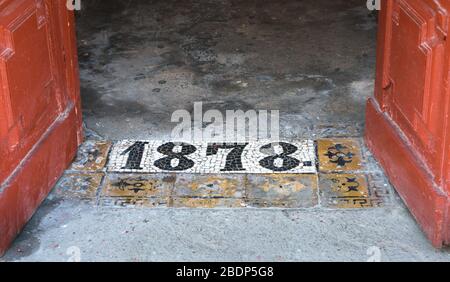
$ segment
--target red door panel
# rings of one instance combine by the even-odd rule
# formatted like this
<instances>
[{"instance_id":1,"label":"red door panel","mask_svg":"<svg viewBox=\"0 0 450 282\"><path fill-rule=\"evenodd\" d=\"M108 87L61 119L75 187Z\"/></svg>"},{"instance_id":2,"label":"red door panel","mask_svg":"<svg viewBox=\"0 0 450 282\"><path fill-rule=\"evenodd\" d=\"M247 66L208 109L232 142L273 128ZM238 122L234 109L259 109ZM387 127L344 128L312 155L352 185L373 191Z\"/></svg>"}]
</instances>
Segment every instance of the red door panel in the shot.
<instances>
[{"instance_id":1,"label":"red door panel","mask_svg":"<svg viewBox=\"0 0 450 282\"><path fill-rule=\"evenodd\" d=\"M48 21L45 16L44 5L37 6L38 1L18 1L19 5L13 9L6 7L7 16L2 18L0 23L2 27L2 42L7 42L2 48L1 60L3 76L7 82L3 90L9 99L8 103L2 103L2 110L8 114L7 123L2 122L3 132L11 131L16 133L7 141L12 151L21 140L30 138L29 144L21 144L29 149L36 137L41 136L55 119L60 111L54 76L52 72L52 59L50 51L51 42L48 25ZM2 170L3 175L10 173L10 170ZM29 48L32 46L42 46L39 48Z\"/></svg>"},{"instance_id":2,"label":"red door panel","mask_svg":"<svg viewBox=\"0 0 450 282\"><path fill-rule=\"evenodd\" d=\"M64 0L0 0L0 255L6 246L14 237L47 194L72 158L81 139L81 123L78 78L73 15L66 9Z\"/></svg>"},{"instance_id":3,"label":"red door panel","mask_svg":"<svg viewBox=\"0 0 450 282\"><path fill-rule=\"evenodd\" d=\"M443 109L442 94L444 87L444 72L446 67L443 63L445 55L445 43L447 32L447 22L439 20L441 13L448 13L444 10L435 10L433 1L413 0L394 2L392 21L391 53L389 55L389 64L388 77L392 87L391 94L387 97L388 107L394 121L408 137L409 141L415 145L426 163L437 179L441 176L438 168L442 164L443 150L442 143L443 132L442 127L436 121L436 117L442 117Z\"/></svg>"},{"instance_id":4,"label":"red door panel","mask_svg":"<svg viewBox=\"0 0 450 282\"><path fill-rule=\"evenodd\" d=\"M450 108L449 101L449 67L450 45L447 39L450 16L450 1L428 0L384 0L380 14L380 20L377 67L376 99L369 101L367 120L367 141L369 146L385 168L392 182L435 245L439 246L450 241L446 230L450 229L447 211L449 189L448 185L449 165L448 166Z\"/></svg>"}]
</instances>

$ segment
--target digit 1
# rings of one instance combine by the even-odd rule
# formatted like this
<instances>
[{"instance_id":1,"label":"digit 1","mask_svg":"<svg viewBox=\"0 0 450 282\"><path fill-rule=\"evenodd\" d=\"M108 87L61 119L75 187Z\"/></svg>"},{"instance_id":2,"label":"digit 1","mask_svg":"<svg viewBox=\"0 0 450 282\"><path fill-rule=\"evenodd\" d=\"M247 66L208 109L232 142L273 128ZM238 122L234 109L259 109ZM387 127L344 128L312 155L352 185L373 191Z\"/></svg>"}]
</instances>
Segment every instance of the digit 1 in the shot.
<instances>
[{"instance_id":1,"label":"digit 1","mask_svg":"<svg viewBox=\"0 0 450 282\"><path fill-rule=\"evenodd\" d=\"M123 167L120 169L137 170L142 170L141 163L143 156L145 148L145 146L149 144L149 142L143 142L140 141L136 142L128 148L123 152L120 154L123 156L128 154L127 164Z\"/></svg>"}]
</instances>

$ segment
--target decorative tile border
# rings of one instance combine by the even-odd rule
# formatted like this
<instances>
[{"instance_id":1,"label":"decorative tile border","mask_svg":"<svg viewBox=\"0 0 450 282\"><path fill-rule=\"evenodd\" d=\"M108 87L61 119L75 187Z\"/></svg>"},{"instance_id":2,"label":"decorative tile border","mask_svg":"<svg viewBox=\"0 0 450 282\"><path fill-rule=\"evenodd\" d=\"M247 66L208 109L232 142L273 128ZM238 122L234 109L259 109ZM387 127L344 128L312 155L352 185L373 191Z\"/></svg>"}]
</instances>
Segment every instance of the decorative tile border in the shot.
<instances>
[{"instance_id":1,"label":"decorative tile border","mask_svg":"<svg viewBox=\"0 0 450 282\"><path fill-rule=\"evenodd\" d=\"M191 143L156 141L142 141L124 140L116 143L113 147L109 157L108 172L131 173L165 173L170 172L212 174L236 173L317 173L314 141L310 140L291 142L276 142L278 143L260 141L245 143Z\"/></svg>"},{"instance_id":2,"label":"decorative tile border","mask_svg":"<svg viewBox=\"0 0 450 282\"><path fill-rule=\"evenodd\" d=\"M259 207L296 208L311 208L318 205L318 179L317 175L309 174L254 174L252 175L247 175L246 192L246 198L249 206L254 207Z\"/></svg>"},{"instance_id":3,"label":"decorative tile border","mask_svg":"<svg viewBox=\"0 0 450 282\"><path fill-rule=\"evenodd\" d=\"M368 187L366 176L363 174L320 174L320 193L323 206L331 208L344 208L348 209L357 208L364 208L373 207L372 201Z\"/></svg>"},{"instance_id":4,"label":"decorative tile border","mask_svg":"<svg viewBox=\"0 0 450 282\"><path fill-rule=\"evenodd\" d=\"M320 172L324 172L326 173L333 172L359 171L362 167L362 155L360 147L357 140L350 139L321 139L317 141L318 147L319 168Z\"/></svg>"},{"instance_id":5,"label":"decorative tile border","mask_svg":"<svg viewBox=\"0 0 450 282\"><path fill-rule=\"evenodd\" d=\"M80 148L77 159L59 182L53 192L52 196L66 199L87 201L96 205L118 207L223 208L282 208L291 209L303 208L354 209L383 207L392 206L396 200L395 194L388 181L369 154L361 155L360 139L321 139L315 142L310 140L291 142L287 142L280 148L266 146L269 142L255 142L248 144L242 149L243 144L189 144L195 148L195 152L191 153L192 147L181 146L176 150L176 143L159 141L136 141L126 140L117 142L101 141L87 141ZM269 158L264 164L276 162L274 155L281 156L283 158L289 157L290 161L278 163L282 165L302 164L285 172L279 167L269 170L260 165L262 160ZM187 157L182 163L195 163L191 168L178 170L181 161L162 161L158 162L170 166L167 170L153 167L158 160L169 157L180 160L182 156ZM124 168L126 166L143 168ZM317 143L317 154L314 147Z\"/></svg>"},{"instance_id":6,"label":"decorative tile border","mask_svg":"<svg viewBox=\"0 0 450 282\"><path fill-rule=\"evenodd\" d=\"M145 206L150 207L166 205L171 195L175 179L167 175L157 175L153 174L149 175L141 174L108 174L105 178L105 182L100 192L100 204L103 205L128 206Z\"/></svg>"},{"instance_id":7,"label":"decorative tile border","mask_svg":"<svg viewBox=\"0 0 450 282\"><path fill-rule=\"evenodd\" d=\"M77 156L75 160L72 164L69 170L80 171L101 171L105 167L107 160L108 155L112 142L106 141L94 141L90 140L83 143L79 149Z\"/></svg>"},{"instance_id":8,"label":"decorative tile border","mask_svg":"<svg viewBox=\"0 0 450 282\"><path fill-rule=\"evenodd\" d=\"M80 173L68 173L63 176L58 183L53 191L53 196L91 201L95 201L97 194L98 188L101 186L104 175L103 173L92 173L90 174L82 172Z\"/></svg>"}]
</instances>

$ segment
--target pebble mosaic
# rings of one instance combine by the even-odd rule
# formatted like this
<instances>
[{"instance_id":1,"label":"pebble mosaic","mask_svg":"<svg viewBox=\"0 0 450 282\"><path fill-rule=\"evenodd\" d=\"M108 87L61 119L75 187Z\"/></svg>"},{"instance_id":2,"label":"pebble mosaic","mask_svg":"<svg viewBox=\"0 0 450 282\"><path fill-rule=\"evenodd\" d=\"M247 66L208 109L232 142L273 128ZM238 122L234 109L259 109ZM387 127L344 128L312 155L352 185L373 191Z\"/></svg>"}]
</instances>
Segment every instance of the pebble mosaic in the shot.
<instances>
[{"instance_id":1,"label":"pebble mosaic","mask_svg":"<svg viewBox=\"0 0 450 282\"><path fill-rule=\"evenodd\" d=\"M113 172L145 173L160 172L199 173L203 174L228 173L317 173L314 141L308 140L293 142L267 142L261 141L245 143L193 143L154 141L140 141L124 140L115 144L109 156L108 171Z\"/></svg>"},{"instance_id":2,"label":"pebble mosaic","mask_svg":"<svg viewBox=\"0 0 450 282\"><path fill-rule=\"evenodd\" d=\"M302 208L353 209L386 207L394 204L397 198L394 190L369 154L363 156L361 148L362 140L351 138L339 138L337 139L303 140L291 142L284 141L275 143L261 141L245 143L187 143L156 141L140 141L126 140L114 142L106 141L87 141L80 147L77 159L58 183L52 193L53 197L71 200L83 200L96 205L117 207L182 208L272 208L295 209Z\"/></svg>"}]
</instances>

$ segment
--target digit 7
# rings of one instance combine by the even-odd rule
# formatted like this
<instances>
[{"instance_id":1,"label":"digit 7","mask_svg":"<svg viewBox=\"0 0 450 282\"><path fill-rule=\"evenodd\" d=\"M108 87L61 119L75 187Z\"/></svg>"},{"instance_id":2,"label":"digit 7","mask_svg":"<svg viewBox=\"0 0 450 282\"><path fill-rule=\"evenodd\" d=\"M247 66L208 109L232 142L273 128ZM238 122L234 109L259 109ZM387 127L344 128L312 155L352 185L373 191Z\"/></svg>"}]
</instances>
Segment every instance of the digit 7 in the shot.
<instances>
[{"instance_id":1,"label":"digit 7","mask_svg":"<svg viewBox=\"0 0 450 282\"><path fill-rule=\"evenodd\" d=\"M246 171L242 164L242 155L244 150L249 143L212 143L208 145L206 155L208 156L217 155L220 149L232 149L229 153L226 158L225 168L221 169L221 171L229 172L234 171Z\"/></svg>"}]
</instances>

